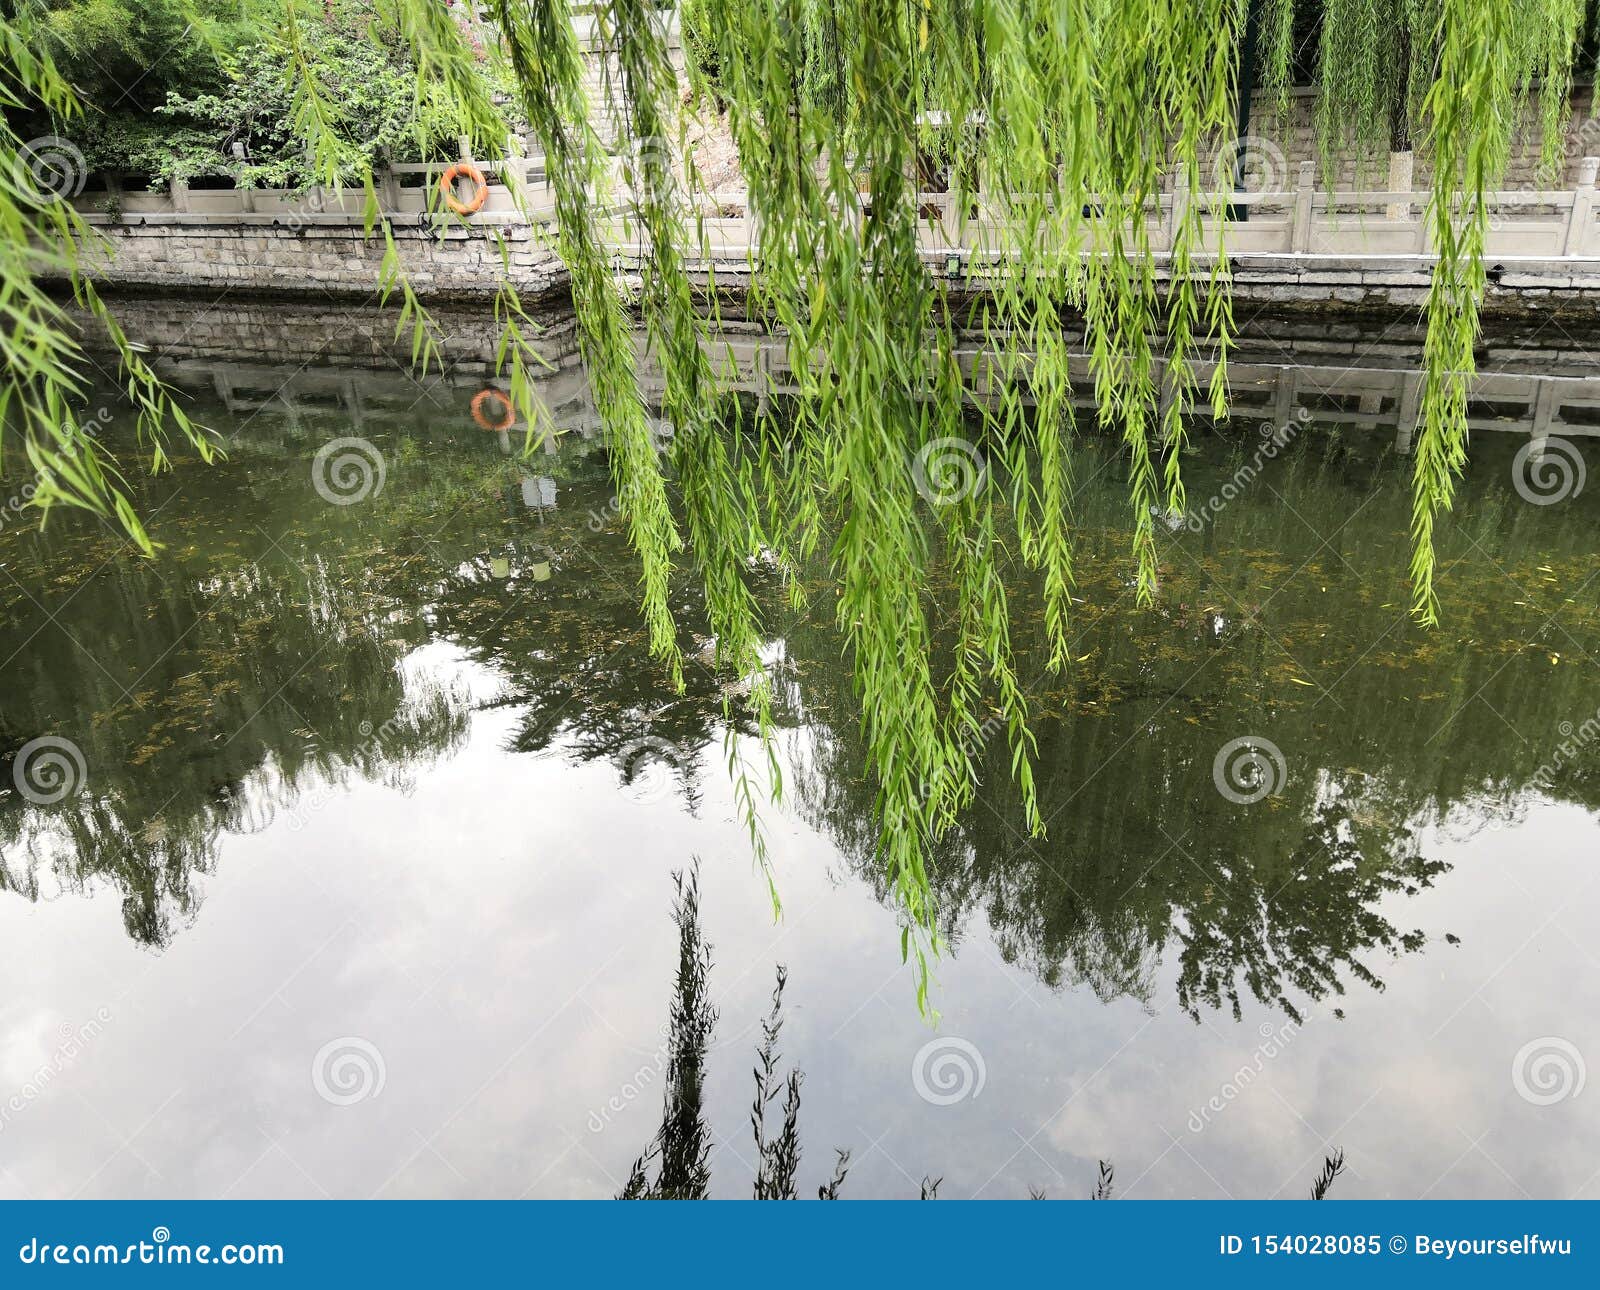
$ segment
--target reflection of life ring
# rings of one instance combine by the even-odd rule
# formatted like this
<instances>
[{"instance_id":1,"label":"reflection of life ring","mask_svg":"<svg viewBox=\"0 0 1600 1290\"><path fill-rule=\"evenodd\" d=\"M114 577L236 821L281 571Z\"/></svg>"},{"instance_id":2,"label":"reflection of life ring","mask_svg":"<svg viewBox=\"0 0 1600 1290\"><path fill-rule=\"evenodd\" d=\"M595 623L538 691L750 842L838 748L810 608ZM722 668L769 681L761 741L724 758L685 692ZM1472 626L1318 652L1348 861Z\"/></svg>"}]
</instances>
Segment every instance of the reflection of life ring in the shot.
<instances>
[{"instance_id":1,"label":"reflection of life ring","mask_svg":"<svg viewBox=\"0 0 1600 1290\"><path fill-rule=\"evenodd\" d=\"M488 190L486 179L482 171L471 163L463 161L453 164L446 169L440 179L439 188L445 202L452 212L462 215L475 213L483 206ZM472 180L476 187L475 195L468 203L462 203L454 197L453 186L456 180L463 176Z\"/></svg>"},{"instance_id":2,"label":"reflection of life ring","mask_svg":"<svg viewBox=\"0 0 1600 1290\"><path fill-rule=\"evenodd\" d=\"M471 401L471 414L479 426L488 431L499 432L507 430L515 423L515 413L512 403L504 393L492 387L488 387L477 393ZM492 401L498 402L503 413L498 420L491 422L484 409Z\"/></svg>"}]
</instances>

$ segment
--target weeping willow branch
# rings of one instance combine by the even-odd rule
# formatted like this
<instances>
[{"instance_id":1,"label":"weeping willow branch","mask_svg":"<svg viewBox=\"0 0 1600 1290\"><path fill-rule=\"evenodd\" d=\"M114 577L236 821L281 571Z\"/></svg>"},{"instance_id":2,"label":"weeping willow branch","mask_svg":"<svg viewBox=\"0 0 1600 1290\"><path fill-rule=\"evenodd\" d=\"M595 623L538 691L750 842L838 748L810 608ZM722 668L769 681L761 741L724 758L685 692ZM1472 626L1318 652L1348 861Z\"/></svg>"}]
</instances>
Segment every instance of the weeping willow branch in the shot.
<instances>
[{"instance_id":1,"label":"weeping willow branch","mask_svg":"<svg viewBox=\"0 0 1600 1290\"><path fill-rule=\"evenodd\" d=\"M660 462L637 383L631 332L597 227L596 200L607 188L583 83L583 66L567 0L552 0L531 7L513 0L495 0L494 13L528 122L545 147L547 170L555 191L559 251L570 276L572 297L580 320L580 343L598 410L612 438L611 462L620 506L641 563L642 601L652 652L667 664L676 685L682 686L682 661L668 599L673 556L683 544L670 508Z\"/></svg>"},{"instance_id":2,"label":"weeping willow branch","mask_svg":"<svg viewBox=\"0 0 1600 1290\"><path fill-rule=\"evenodd\" d=\"M679 85L667 54L660 13L649 0L614 0L599 14L601 39L615 61L619 79L605 96L625 147L625 180L633 195L626 217L638 227L643 243L641 306L648 347L665 376L664 410L674 427L673 452L693 556L703 581L717 664L746 683L766 758L768 798L781 797L782 780L775 749L771 685L760 656L761 636L754 595L744 573L765 546L758 518L746 509L728 439L720 432L717 384L706 352L707 317L694 298L680 243L689 224L686 199L704 189L692 161L686 154L682 124L668 116ZM775 912L780 902L758 816L756 793L730 720L726 753L750 841L767 877Z\"/></svg>"},{"instance_id":3,"label":"weeping willow branch","mask_svg":"<svg viewBox=\"0 0 1600 1290\"><path fill-rule=\"evenodd\" d=\"M46 278L66 279L78 304L99 322L117 354L124 392L135 410L137 439L150 453L152 469L167 465L169 436L175 430L209 462L217 448L208 431L191 421L130 342L97 293L87 273L88 248L106 254L78 213L30 167L28 150L3 110L39 106L63 122L81 113L77 96L48 57L35 52L40 46L25 16L0 22L0 368L0 463L7 444L18 442L36 478L30 503L45 513L58 504L79 507L117 521L142 552L153 553L153 544L122 488L122 475L95 435L101 423L88 415L83 372L88 365L76 326L40 284Z\"/></svg>"},{"instance_id":4,"label":"weeping willow branch","mask_svg":"<svg viewBox=\"0 0 1600 1290\"><path fill-rule=\"evenodd\" d=\"M1427 217L1438 260L1428 296L1421 423L1414 472L1411 569L1414 615L1426 625L1437 624L1434 533L1437 513L1452 506L1455 482L1466 462L1468 393L1475 366L1474 350L1484 278L1483 256L1489 218L1483 195L1503 172L1508 151L1515 77L1511 56L1517 23L1510 4L1475 0L1442 0L1438 28L1439 70L1425 103L1435 175Z\"/></svg>"}]
</instances>

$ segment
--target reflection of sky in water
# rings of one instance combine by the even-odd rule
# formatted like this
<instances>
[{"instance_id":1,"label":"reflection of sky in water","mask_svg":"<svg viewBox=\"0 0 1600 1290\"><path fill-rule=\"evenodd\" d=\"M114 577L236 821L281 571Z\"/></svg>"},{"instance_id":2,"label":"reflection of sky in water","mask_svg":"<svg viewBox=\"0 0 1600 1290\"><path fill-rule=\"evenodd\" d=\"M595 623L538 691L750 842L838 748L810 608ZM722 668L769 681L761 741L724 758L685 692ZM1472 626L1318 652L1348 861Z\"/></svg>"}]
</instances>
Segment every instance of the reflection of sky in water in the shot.
<instances>
[{"instance_id":1,"label":"reflection of sky in water","mask_svg":"<svg viewBox=\"0 0 1600 1290\"><path fill-rule=\"evenodd\" d=\"M108 900L3 909L12 975L6 1017L6 1084L20 1085L53 1048L57 1021L112 1012L103 1034L0 1134L7 1194L172 1195L593 1195L612 1191L652 1132L659 1107L656 1051L675 936L665 915L669 871L692 851L704 856L705 917L725 1041L709 1064L717 1189L735 1192L746 1180L749 1058L777 959L791 968L784 1056L804 1067L805 1178L823 1179L834 1144L854 1150L853 1195L908 1194L924 1171L944 1174L946 1196L1084 1192L1098 1155L1112 1158L1130 1195L1298 1195L1316 1168L1324 1134L1346 1148L1352 1169L1341 1195L1594 1195L1595 1129L1580 1100L1540 1109L1518 1099L1507 1076L1513 1054L1530 1037L1557 1033L1594 1052L1600 1000L1591 949L1596 937L1592 818L1572 808L1536 808L1520 826L1443 847L1455 870L1428 896L1423 925L1455 928L1464 940L1384 965L1387 991L1352 990L1343 1022L1317 1011L1234 1102L1195 1135L1187 1122L1257 1051L1266 1010L1194 1023L1171 1004L1100 1003L1086 990L1051 992L1001 961L980 926L939 969L942 1033L969 1039L985 1057L986 1083L977 1100L930 1107L912 1092L911 1061L933 1034L915 1017L890 915L836 866L827 840L785 819L773 831L786 918L773 927L721 783L709 779L699 819L619 793L609 767L502 757L505 715L478 719L469 748L424 778L409 798L372 785L355 789L294 834L279 828L230 842L200 918L157 958L127 940ZM378 1098L347 1108L328 1106L311 1089L310 1058L325 1042L351 1033L370 1039L384 1053L387 1083ZM613 1114L604 1104L632 1082L644 1091Z\"/></svg>"},{"instance_id":2,"label":"reflection of sky in water","mask_svg":"<svg viewBox=\"0 0 1600 1290\"><path fill-rule=\"evenodd\" d=\"M1170 620L1134 634L1092 614L1115 567L1086 570L1083 677L1093 684L1046 700L1111 755L1092 793L1058 794L1062 825L1045 855L1059 859L1095 815L1150 795L1181 854L1147 856L1142 880L1185 889L1160 956L1143 962L1150 998L1102 1001L1086 985L1050 989L1030 970L1034 886L1000 882L962 901L955 948L937 965L938 1032L918 1019L892 915L838 837L863 797L838 778L851 760L850 720L783 738L796 804L766 814L786 914L774 925L723 770L720 737L713 728L699 747L692 811L675 785L621 784L614 754L673 716L673 695L654 684L638 651L604 680L598 728L569 724L586 700L573 636L515 638L523 614L595 615L598 599L626 608L632 576L596 546L565 547L522 490L490 503L502 520L479 550L421 546L420 601L453 570L467 582L395 655L413 692L426 679L474 709L457 747L396 773L304 783L264 828L219 835L213 869L192 879L203 901L159 953L139 947L103 879L94 898L0 899L11 975L0 1009L0 1094L32 1090L0 1121L0 1195L609 1195L651 1137L661 1104L659 1047L676 932L669 921L670 871L702 857L705 926L722 1020L709 1068L714 1190L742 1194L751 1173L747 1115L756 1028L779 960L789 965L785 1061L805 1069L803 1193L826 1179L836 1147L850 1148L849 1195L913 1195L922 1175L943 1176L945 1196L1082 1195L1091 1188L1096 1158L1114 1160L1121 1192L1137 1196L1302 1195L1329 1143L1345 1147L1344 1196L1599 1196L1600 1126L1584 1109L1594 1094L1541 1109L1517 1096L1512 1057L1531 1039L1559 1035L1600 1062L1593 812L1525 789L1531 770L1550 758L1543 730L1600 707L1600 673L1564 683L1559 703L1538 707L1543 673L1482 627L1500 621L1509 641L1536 627L1551 605L1521 620L1508 591L1458 583L1460 634L1481 633L1464 698L1487 688L1500 708L1445 727L1433 762L1417 751L1438 723L1368 683L1407 632L1338 640L1362 614L1387 627L1395 606L1353 600L1376 537L1351 534L1266 620L1291 659L1251 648L1249 619L1318 547L1257 491L1232 505L1253 544L1285 544L1280 557L1243 560L1224 537L1171 556ZM1244 994L1243 1016L1200 1008L1197 1021L1176 1004L1190 826L1217 818L1208 777L1209 750L1239 734L1225 703L1256 676L1263 693L1255 710L1287 721L1320 698L1330 705L1285 749L1293 776L1324 755L1318 805L1340 797L1328 777L1378 787L1356 803L1357 825L1388 803L1471 797L1472 770L1487 802L1517 787L1516 812L1457 805L1442 826L1421 828L1415 851L1445 866L1428 889L1377 903L1400 933L1416 928L1426 943L1415 953L1357 952L1382 991L1340 974L1348 992L1320 1001L1255 1074L1264 1032L1283 1033L1285 1016ZM331 1040L359 1035L383 1053L380 1096L346 1108L329 1105L312 1088L312 1057ZM977 1098L941 1108L912 1087L915 1055L939 1035L968 1040L983 1057L986 1082ZM1206 751L1178 764L1147 761L1155 718L1137 692L1182 693L1195 720L1162 729ZM538 721L555 743L520 755L528 740L530 680L479 646L548 659L552 678ZM553 484L568 538L605 512L594 475ZM841 682L826 650L795 649L806 707L826 711ZM265 513L299 514L282 464L245 474ZM1306 510L1358 471L1277 481L1283 504ZM375 543L386 558L405 541L356 515L318 540ZM1286 821L1260 811L1238 820L1241 854L1277 844ZM1220 562L1208 591L1215 605L1183 602L1185 562ZM972 843L1004 879L1013 856L1003 820ZM1222 699L1187 681L1223 648L1245 671L1220 666ZM109 1010L101 1031L55 1062L62 1033ZM1521 575L1538 529L1492 548ZM1596 637L1546 631L1542 651L1572 657ZM538 603L472 607L505 582ZM1194 1114L1229 1083L1240 1087L1197 1133ZM822 775L842 799L806 800L802 781ZM475 505L469 493L427 500L427 514ZM1070 766L1070 750L1041 739L1041 764ZM1410 764L1434 773L1438 786L1397 779ZM407 489L403 453L389 478L399 498ZM1277 528L1255 531L1249 517L1274 512ZM1289 672L1313 677L1312 695L1292 688ZM550 579L528 572L557 548Z\"/></svg>"}]
</instances>

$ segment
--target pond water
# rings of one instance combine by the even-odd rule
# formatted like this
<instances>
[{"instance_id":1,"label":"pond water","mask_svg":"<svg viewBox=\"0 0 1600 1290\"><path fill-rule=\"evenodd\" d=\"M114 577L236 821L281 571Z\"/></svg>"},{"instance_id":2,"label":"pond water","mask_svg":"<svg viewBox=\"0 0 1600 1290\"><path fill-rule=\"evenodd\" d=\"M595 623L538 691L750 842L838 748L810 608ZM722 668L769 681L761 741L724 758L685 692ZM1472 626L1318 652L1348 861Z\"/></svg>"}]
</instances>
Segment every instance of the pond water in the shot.
<instances>
[{"instance_id":1,"label":"pond water","mask_svg":"<svg viewBox=\"0 0 1600 1290\"><path fill-rule=\"evenodd\" d=\"M846 1196L915 1196L925 1175L948 1197L1086 1196L1103 1158L1128 1197L1302 1196L1330 1149L1347 1155L1338 1196L1600 1196L1600 1120L1580 1083L1600 1053L1600 604L1595 557L1600 488L1536 506L1515 488L1522 434L1483 434L1441 547L1443 627L1425 633L1406 617L1407 464L1382 426L1316 411L1265 461L1253 426L1201 435L1186 465L1203 522L1162 531L1160 603L1135 607L1120 455L1088 438L1075 465L1080 580L1069 675L1045 672L1040 605L1019 576L1017 644L1039 727L1038 785L1049 836L1027 838L1002 743L986 749L980 800L938 851L934 882L949 943L933 974L937 1027L919 1015L892 903L871 860L871 800L824 570L812 571L810 612L765 589L787 800L764 810L783 913L776 921L740 821L725 765L724 679L712 674L692 586L677 596L690 663L679 695L649 658L602 448L580 397L556 407L561 449L521 462L469 419L470 386L423 386L396 372L235 366L213 372L197 412L229 438L228 459L133 481L161 554L142 560L106 525L58 513L44 532L9 508L0 532L0 929L10 979L0 1010L0 1196L610 1196L660 1120L664 1024L678 958L670 876L699 858L718 1024L706 1071L714 1194L749 1194L751 1069L778 962L788 966L782 1063L802 1068L802 1194L827 1180L837 1148L852 1153ZM318 452L336 438L362 438L383 460L360 501L334 505L316 485Z\"/></svg>"}]
</instances>

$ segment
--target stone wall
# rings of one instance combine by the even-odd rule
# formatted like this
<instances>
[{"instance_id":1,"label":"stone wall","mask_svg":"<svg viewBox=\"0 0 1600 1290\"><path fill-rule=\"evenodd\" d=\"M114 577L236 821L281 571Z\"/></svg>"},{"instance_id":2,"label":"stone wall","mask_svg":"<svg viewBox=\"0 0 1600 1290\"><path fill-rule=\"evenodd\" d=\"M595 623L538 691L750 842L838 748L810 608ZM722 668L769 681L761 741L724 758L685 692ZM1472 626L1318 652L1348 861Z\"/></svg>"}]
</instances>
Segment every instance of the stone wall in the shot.
<instances>
[{"instance_id":1,"label":"stone wall","mask_svg":"<svg viewBox=\"0 0 1600 1290\"><path fill-rule=\"evenodd\" d=\"M130 338L165 362L215 362L247 358L266 363L411 373L410 337L396 335L397 309L351 298L331 299L314 308L299 300L289 306L243 292L209 300L175 294L118 296L113 305L115 316ZM493 371L500 330L491 310L475 305L456 306L444 301L430 308L436 341L448 373L481 377ZM554 305L535 316L541 327L534 343L546 361L560 364L576 352L575 321L569 308ZM99 348L98 325L83 316L91 347Z\"/></svg>"},{"instance_id":2,"label":"stone wall","mask_svg":"<svg viewBox=\"0 0 1600 1290\"><path fill-rule=\"evenodd\" d=\"M376 291L384 249L380 234L368 239L358 221L303 223L298 227L262 217L239 216L225 222L165 215L96 223L104 240L90 258L95 278L107 286L204 293L243 292L367 298ZM527 303L565 293L566 273L558 258L526 224L478 223L467 226L412 222L394 225L395 244L406 272L420 296L435 298L487 298L493 296L504 273L497 238L503 238L510 253L511 279Z\"/></svg>"}]
</instances>

